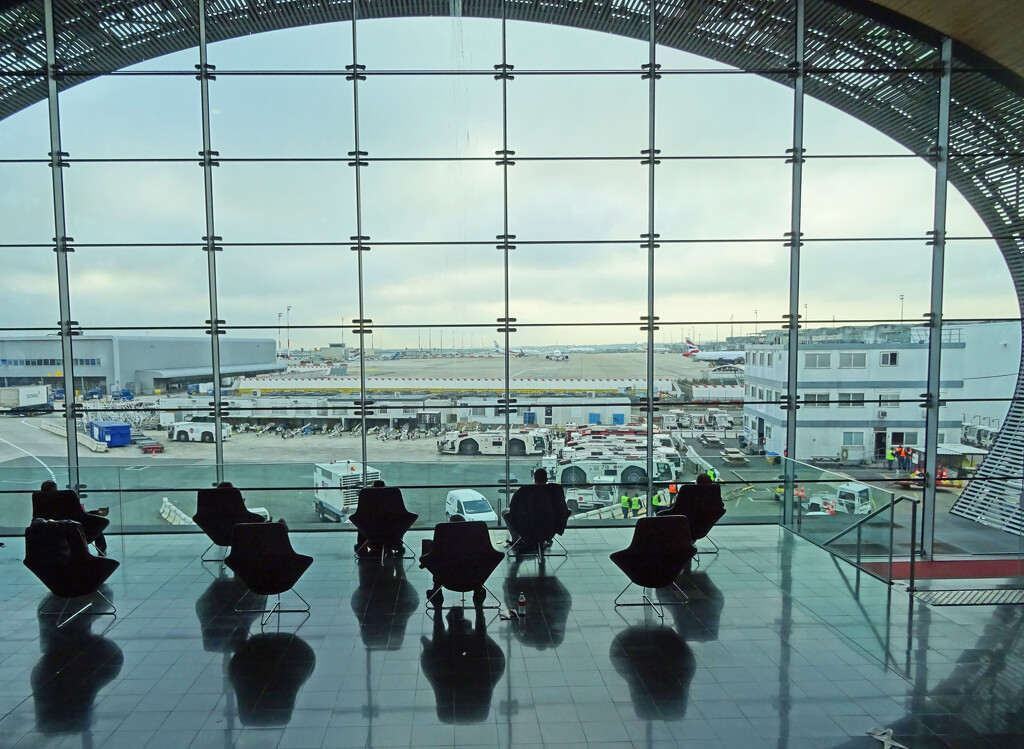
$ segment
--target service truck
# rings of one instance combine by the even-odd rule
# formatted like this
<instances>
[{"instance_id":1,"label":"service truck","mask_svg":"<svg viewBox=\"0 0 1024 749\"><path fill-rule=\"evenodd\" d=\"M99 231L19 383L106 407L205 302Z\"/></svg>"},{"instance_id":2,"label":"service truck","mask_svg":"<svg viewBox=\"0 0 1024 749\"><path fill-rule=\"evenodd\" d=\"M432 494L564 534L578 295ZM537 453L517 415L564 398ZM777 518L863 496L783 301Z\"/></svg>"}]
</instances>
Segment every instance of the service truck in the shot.
<instances>
[{"instance_id":1,"label":"service truck","mask_svg":"<svg viewBox=\"0 0 1024 749\"><path fill-rule=\"evenodd\" d=\"M591 484L646 485L648 478L646 457L639 455L618 455L614 456L558 459L554 456L544 456L540 465L547 470L549 479L566 487ZM675 472L671 463L655 456L653 482L669 482L674 480Z\"/></svg>"},{"instance_id":2,"label":"service truck","mask_svg":"<svg viewBox=\"0 0 1024 749\"><path fill-rule=\"evenodd\" d=\"M216 433L216 425L213 417L198 417L188 421L176 422L169 425L167 433L168 438L179 442L198 441L206 443L214 443ZM231 437L231 424L221 423L223 440Z\"/></svg>"},{"instance_id":3,"label":"service truck","mask_svg":"<svg viewBox=\"0 0 1024 749\"><path fill-rule=\"evenodd\" d=\"M365 486L371 486L373 482L381 479L381 472L371 466L352 461L339 461L314 465L314 490L313 509L321 521L338 523L347 522L348 516L357 508L359 491Z\"/></svg>"},{"instance_id":4,"label":"service truck","mask_svg":"<svg viewBox=\"0 0 1024 749\"><path fill-rule=\"evenodd\" d=\"M54 408L49 392L49 387L45 385L34 385L32 386L10 386L0 387L0 413L16 416L27 416L52 412Z\"/></svg>"},{"instance_id":5,"label":"service truck","mask_svg":"<svg viewBox=\"0 0 1024 749\"><path fill-rule=\"evenodd\" d=\"M504 429L479 432L448 432L437 441L437 450L441 453L468 455L505 455L506 433ZM507 436L508 454L512 456L545 455L550 451L550 434L547 429L535 428L533 429L510 430Z\"/></svg>"}]
</instances>

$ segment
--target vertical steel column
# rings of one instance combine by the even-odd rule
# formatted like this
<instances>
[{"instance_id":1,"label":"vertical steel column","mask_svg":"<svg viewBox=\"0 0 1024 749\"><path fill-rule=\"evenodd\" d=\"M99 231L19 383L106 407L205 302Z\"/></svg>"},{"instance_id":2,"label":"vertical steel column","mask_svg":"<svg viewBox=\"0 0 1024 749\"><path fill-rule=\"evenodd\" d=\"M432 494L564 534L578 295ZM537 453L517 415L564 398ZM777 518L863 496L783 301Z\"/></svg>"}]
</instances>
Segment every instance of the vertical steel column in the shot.
<instances>
[{"instance_id":1,"label":"vertical steel column","mask_svg":"<svg viewBox=\"0 0 1024 749\"><path fill-rule=\"evenodd\" d=\"M646 375L647 387L645 408L647 419L647 482L648 512L651 512L654 489L654 449L653 424L655 409L655 377L654 373L656 320L655 311L655 250L658 246L655 241L657 237L655 230L655 168L658 162L656 158L656 82L657 78L656 47L656 26L657 0L651 0L648 4L649 14L649 55L647 73L649 93L648 130L648 222L646 242L647 254L647 310L646 323L648 348L646 362Z\"/></svg>"},{"instance_id":2,"label":"vertical steel column","mask_svg":"<svg viewBox=\"0 0 1024 749\"><path fill-rule=\"evenodd\" d=\"M358 63L357 17L358 0L352 0L352 54L351 75L347 77L353 83L353 122L354 144L353 161L349 164L355 168L355 210L356 226L355 247L357 263L358 326L355 330L360 343L360 406L357 412L360 416L361 459L363 483L366 483L366 466L368 461L367 432L366 418L368 409L366 383L366 356L365 352L366 324L364 298L364 280L363 255L365 251L361 211L361 170L363 154L361 150L358 87L360 80L366 80L359 72L366 67L360 67Z\"/></svg>"},{"instance_id":3,"label":"vertical steel column","mask_svg":"<svg viewBox=\"0 0 1024 749\"><path fill-rule=\"evenodd\" d=\"M199 0L199 51L200 61L197 67L201 93L201 109L203 149L201 153L203 170L206 226L206 234L203 239L205 244L204 250L207 254L208 288L210 315L208 332L211 338L211 361L213 376L213 412L215 420L215 461L217 482L224 481L224 453L222 425L221 365L219 347L219 337L223 332L218 312L216 252L221 250L216 243L219 239L215 233L212 168L218 164L212 158L217 154L211 150L211 136L209 82L213 78L207 55L206 0Z\"/></svg>"},{"instance_id":4,"label":"vertical steel column","mask_svg":"<svg viewBox=\"0 0 1024 749\"><path fill-rule=\"evenodd\" d=\"M512 403L510 383L510 335L512 322L509 296L510 240L508 197L509 158L510 154L508 140L508 87L510 66L507 57L507 6L503 0L501 7L501 48L500 77L502 89L502 145L501 158L503 189L503 199L502 203L503 221L501 243L503 266L503 285L504 373L504 390L502 407L505 415L504 464L503 494L499 498L499 522L502 517L503 507L511 500L512 485L510 458L508 451Z\"/></svg>"},{"instance_id":5,"label":"vertical steel column","mask_svg":"<svg viewBox=\"0 0 1024 749\"><path fill-rule=\"evenodd\" d=\"M925 411L925 473L924 482L921 553L924 558L932 558L934 543L938 431L940 414L942 323L948 161L952 55L951 38L943 37L941 45L937 139L933 154L936 166L932 238L932 259L930 296L927 385L923 404Z\"/></svg>"},{"instance_id":6,"label":"vertical steel column","mask_svg":"<svg viewBox=\"0 0 1024 749\"><path fill-rule=\"evenodd\" d=\"M60 319L58 323L62 349L63 379L65 392L64 409L69 480L69 488L80 491L77 439L77 425L75 417L74 377L72 336L76 334L77 323L71 319L68 254L74 251L66 234L63 176L62 168L67 167L62 150L57 84L58 70L56 58L56 44L53 14L53 0L44 0L47 94L49 126L50 161L55 234L54 249L56 256Z\"/></svg>"},{"instance_id":7,"label":"vertical steel column","mask_svg":"<svg viewBox=\"0 0 1024 749\"><path fill-rule=\"evenodd\" d=\"M798 426L797 411L799 404L798 382L800 317L799 312L800 285L802 184L802 171L804 160L803 134L805 66L805 0L795 0L795 29L793 137L791 153L792 172L791 221L789 236L790 259L787 351L786 434L786 456L783 460L785 481L783 512L783 524L792 525L794 517L795 464Z\"/></svg>"}]
</instances>

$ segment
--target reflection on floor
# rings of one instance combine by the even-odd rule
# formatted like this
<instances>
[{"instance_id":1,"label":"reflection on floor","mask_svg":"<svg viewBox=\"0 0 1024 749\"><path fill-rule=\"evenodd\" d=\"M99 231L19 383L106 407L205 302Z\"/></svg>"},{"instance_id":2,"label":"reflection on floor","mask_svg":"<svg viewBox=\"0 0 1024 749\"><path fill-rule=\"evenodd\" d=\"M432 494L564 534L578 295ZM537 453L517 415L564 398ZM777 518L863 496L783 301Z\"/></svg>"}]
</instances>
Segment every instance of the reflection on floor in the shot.
<instances>
[{"instance_id":1,"label":"reflection on floor","mask_svg":"<svg viewBox=\"0 0 1024 749\"><path fill-rule=\"evenodd\" d=\"M60 607L21 563L22 543L12 538L0 555L0 588L5 612L0 650L0 747L196 747L536 747L841 748L880 747L866 732L880 726L909 747L1024 747L1024 606L929 608L833 560L821 550L774 526L729 526L715 531L721 554L702 556L703 565L680 581L690 599L685 606L666 606L664 622L644 608L614 610L611 603L626 581L607 556L629 542L628 529L569 530L568 557L539 565L534 557L502 563L488 585L508 608L525 595L528 615L520 621L471 606L427 613L423 604L429 576L413 562L354 563L349 534L293 534L293 545L316 560L297 587L313 606L309 619L284 614L261 631L257 616L233 611L244 590L228 573L198 561L205 544L197 535L112 538L110 554L124 562L104 590L117 606L117 617L80 618L58 631L46 612ZM418 548L421 534L409 534L410 546Z\"/></svg>"}]
</instances>

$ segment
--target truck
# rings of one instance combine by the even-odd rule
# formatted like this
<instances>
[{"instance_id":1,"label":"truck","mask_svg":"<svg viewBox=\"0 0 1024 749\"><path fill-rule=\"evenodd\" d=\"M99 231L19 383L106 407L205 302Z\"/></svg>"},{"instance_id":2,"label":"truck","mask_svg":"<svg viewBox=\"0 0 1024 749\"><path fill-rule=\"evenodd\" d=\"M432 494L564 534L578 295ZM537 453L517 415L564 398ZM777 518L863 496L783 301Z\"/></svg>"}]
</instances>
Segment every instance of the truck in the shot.
<instances>
[{"instance_id":1,"label":"truck","mask_svg":"<svg viewBox=\"0 0 1024 749\"><path fill-rule=\"evenodd\" d=\"M381 472L375 468L355 461L338 461L314 465L314 487L313 510L321 521L339 523L348 521L348 516L357 508L359 491L365 486L370 486L373 482L381 479Z\"/></svg>"},{"instance_id":2,"label":"truck","mask_svg":"<svg viewBox=\"0 0 1024 749\"><path fill-rule=\"evenodd\" d=\"M189 395L212 394L214 386L212 381L207 383L188 383L186 387L187 394Z\"/></svg>"},{"instance_id":3,"label":"truck","mask_svg":"<svg viewBox=\"0 0 1024 749\"><path fill-rule=\"evenodd\" d=\"M848 482L838 486L832 491L816 493L809 497L798 496L798 500L806 514L832 515L837 513L859 515L868 515L873 509L869 487L863 484ZM799 484L795 491L798 495L804 490Z\"/></svg>"},{"instance_id":4,"label":"truck","mask_svg":"<svg viewBox=\"0 0 1024 749\"><path fill-rule=\"evenodd\" d=\"M16 416L29 416L52 412L54 409L48 386L44 385L35 385L31 386L10 386L0 387L0 413Z\"/></svg>"},{"instance_id":5,"label":"truck","mask_svg":"<svg viewBox=\"0 0 1024 749\"><path fill-rule=\"evenodd\" d=\"M129 388L116 388L111 391L111 398L116 401L134 400L134 394Z\"/></svg>"},{"instance_id":6,"label":"truck","mask_svg":"<svg viewBox=\"0 0 1024 749\"><path fill-rule=\"evenodd\" d=\"M216 425L213 417L198 417L188 421L176 422L169 425L167 433L168 438L181 442L196 441L211 443L215 442ZM221 423L223 440L231 437L231 424Z\"/></svg>"},{"instance_id":7,"label":"truck","mask_svg":"<svg viewBox=\"0 0 1024 749\"><path fill-rule=\"evenodd\" d=\"M611 456L585 458L546 456L541 460L541 466L547 470L550 479L566 487L582 485L611 484L633 486L647 483L648 478L646 456L624 454ZM656 456L653 463L654 467L653 482L672 482L675 478L675 471L671 463Z\"/></svg>"},{"instance_id":8,"label":"truck","mask_svg":"<svg viewBox=\"0 0 1024 749\"><path fill-rule=\"evenodd\" d=\"M100 400L103 396L103 391L99 388L91 388L93 389L86 390L83 395L83 400Z\"/></svg>"},{"instance_id":9,"label":"truck","mask_svg":"<svg viewBox=\"0 0 1024 749\"><path fill-rule=\"evenodd\" d=\"M705 426L715 429L725 429L732 428L734 424L731 416L725 411L719 408L707 408L703 417Z\"/></svg>"},{"instance_id":10,"label":"truck","mask_svg":"<svg viewBox=\"0 0 1024 749\"><path fill-rule=\"evenodd\" d=\"M550 434L547 429L536 428L532 429L510 430L507 436L504 429L479 432L448 432L437 441L437 449L439 453L466 455L504 455L507 440L508 454L512 456L545 455L550 451Z\"/></svg>"}]
</instances>

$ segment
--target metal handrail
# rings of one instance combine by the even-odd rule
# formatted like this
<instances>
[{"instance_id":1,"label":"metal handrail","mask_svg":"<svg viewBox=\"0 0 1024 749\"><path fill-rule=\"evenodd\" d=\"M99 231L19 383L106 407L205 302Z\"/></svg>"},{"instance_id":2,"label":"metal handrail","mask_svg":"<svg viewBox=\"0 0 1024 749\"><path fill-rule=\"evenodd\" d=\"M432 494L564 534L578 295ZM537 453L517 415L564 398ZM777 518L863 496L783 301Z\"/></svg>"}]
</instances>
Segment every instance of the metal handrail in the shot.
<instances>
[{"instance_id":1,"label":"metal handrail","mask_svg":"<svg viewBox=\"0 0 1024 749\"><path fill-rule=\"evenodd\" d=\"M902 501L910 502L913 506L911 518L910 549L908 588L908 592L914 592L916 579L917 535L917 522L918 508L922 500L908 495L894 497L888 504L873 511L856 522L825 541L821 544L824 549L854 529L857 531L856 557L857 566L861 565L862 530L866 523L888 510L890 514L889 529L890 534L888 560L888 582L892 583L895 539L895 506Z\"/></svg>"}]
</instances>

